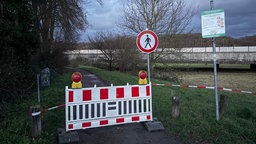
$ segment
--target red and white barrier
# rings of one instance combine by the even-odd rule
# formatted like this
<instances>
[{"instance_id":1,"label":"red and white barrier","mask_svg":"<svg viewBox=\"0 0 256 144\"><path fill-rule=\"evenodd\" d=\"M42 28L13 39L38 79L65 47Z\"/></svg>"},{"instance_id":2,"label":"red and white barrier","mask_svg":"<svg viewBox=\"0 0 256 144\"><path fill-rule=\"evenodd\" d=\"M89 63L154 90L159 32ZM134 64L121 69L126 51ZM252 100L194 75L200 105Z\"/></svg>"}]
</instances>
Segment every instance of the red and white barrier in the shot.
<instances>
[{"instance_id":1,"label":"red and white barrier","mask_svg":"<svg viewBox=\"0 0 256 144\"><path fill-rule=\"evenodd\" d=\"M61 105L56 106L45 109L42 110L42 113L41 111L37 112L30 113L31 116L33 117L39 115L43 115L45 112L50 111L55 109L60 108L65 106L65 104L61 104Z\"/></svg>"},{"instance_id":2,"label":"red and white barrier","mask_svg":"<svg viewBox=\"0 0 256 144\"><path fill-rule=\"evenodd\" d=\"M66 104L62 104L57 106L55 106L44 110L46 111L50 111L58 108L66 106L64 105Z\"/></svg>"},{"instance_id":3,"label":"red and white barrier","mask_svg":"<svg viewBox=\"0 0 256 144\"><path fill-rule=\"evenodd\" d=\"M206 86L203 85L197 86L182 84L181 85L169 84L152 84L152 86L171 86L175 87L188 88L193 88L208 89L214 89L214 87ZM236 89L232 89L220 87L216 88L219 90L227 91L231 92L240 93L255 94L253 92L249 91L245 91Z\"/></svg>"},{"instance_id":4,"label":"red and white barrier","mask_svg":"<svg viewBox=\"0 0 256 144\"><path fill-rule=\"evenodd\" d=\"M143 85L130 85L128 84L125 86L96 87L90 88L74 89L70 89L66 86L66 106L65 104L66 112L66 131L106 126L121 124L137 122L148 121L152 121L152 103L151 84Z\"/></svg>"}]
</instances>

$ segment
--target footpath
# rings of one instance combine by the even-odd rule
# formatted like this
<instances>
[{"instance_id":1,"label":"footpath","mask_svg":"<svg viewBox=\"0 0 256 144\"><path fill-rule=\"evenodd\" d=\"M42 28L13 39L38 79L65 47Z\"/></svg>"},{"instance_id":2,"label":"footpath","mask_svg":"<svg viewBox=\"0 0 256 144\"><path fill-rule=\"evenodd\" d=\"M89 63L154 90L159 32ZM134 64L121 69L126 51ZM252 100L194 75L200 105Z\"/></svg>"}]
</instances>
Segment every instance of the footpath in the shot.
<instances>
[{"instance_id":1,"label":"footpath","mask_svg":"<svg viewBox=\"0 0 256 144\"><path fill-rule=\"evenodd\" d=\"M143 123L132 123L130 124L126 124L113 126L109 126L97 128L88 129L82 130L78 130L79 140L80 140L79 144L133 144L183 144L176 138L166 133L164 130L160 131L148 132ZM82 83L84 88L85 87L92 87L96 84L97 87L108 86L108 84L102 80L97 76L96 75L85 70L79 69L73 69L72 71L80 72L82 74L83 78Z\"/></svg>"}]
</instances>

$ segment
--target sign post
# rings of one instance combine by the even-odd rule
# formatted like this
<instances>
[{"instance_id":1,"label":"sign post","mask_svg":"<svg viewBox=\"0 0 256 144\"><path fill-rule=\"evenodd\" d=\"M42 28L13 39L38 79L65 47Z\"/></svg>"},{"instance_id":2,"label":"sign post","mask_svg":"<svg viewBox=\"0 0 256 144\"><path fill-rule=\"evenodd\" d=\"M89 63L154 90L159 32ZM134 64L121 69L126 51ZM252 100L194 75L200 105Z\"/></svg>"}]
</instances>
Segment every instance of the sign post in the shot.
<instances>
[{"instance_id":1,"label":"sign post","mask_svg":"<svg viewBox=\"0 0 256 144\"><path fill-rule=\"evenodd\" d=\"M219 114L218 95L217 76L216 56L216 46L215 37L218 37L225 36L225 20L224 11L223 9L219 9L213 10L214 9L214 5L213 0L210 0L210 6L211 10L209 11L203 11L201 14L202 32L202 37L205 38L212 38L213 54L214 73L214 89L215 95L216 113L216 119L218 122L219 118Z\"/></svg>"},{"instance_id":2,"label":"sign post","mask_svg":"<svg viewBox=\"0 0 256 144\"><path fill-rule=\"evenodd\" d=\"M157 35L152 31L147 29L143 31L138 34L136 41L137 46L141 52L146 53L147 53L147 57L148 73L148 79L149 83L151 82L150 79L150 53L154 51L157 48L158 44L158 39Z\"/></svg>"},{"instance_id":3,"label":"sign post","mask_svg":"<svg viewBox=\"0 0 256 144\"><path fill-rule=\"evenodd\" d=\"M156 34L152 31L147 29L138 34L136 41L137 46L141 52L146 53L147 53L147 57L148 71L148 77L149 91L151 91L151 87L150 72L150 53L156 50L156 49L158 45L158 38ZM145 123L145 127L147 128L149 132L153 131L157 131L165 129L160 121L152 120L151 118L151 122L149 122ZM152 111L152 101L151 99L150 104L151 108L150 108ZM142 77L143 79L143 76Z\"/></svg>"}]
</instances>

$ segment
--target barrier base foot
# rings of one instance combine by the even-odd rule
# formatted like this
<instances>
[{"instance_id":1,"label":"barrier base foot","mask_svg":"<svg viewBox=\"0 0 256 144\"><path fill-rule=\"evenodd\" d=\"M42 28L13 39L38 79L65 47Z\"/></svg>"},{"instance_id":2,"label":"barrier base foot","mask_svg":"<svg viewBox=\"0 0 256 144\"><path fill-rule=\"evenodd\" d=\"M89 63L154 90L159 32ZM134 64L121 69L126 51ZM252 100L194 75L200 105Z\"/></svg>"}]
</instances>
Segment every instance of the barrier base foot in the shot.
<instances>
[{"instance_id":1,"label":"barrier base foot","mask_svg":"<svg viewBox=\"0 0 256 144\"><path fill-rule=\"evenodd\" d=\"M64 128L58 128L57 131L57 138L58 144L78 144L79 142L79 136L77 132L75 131L66 132Z\"/></svg>"},{"instance_id":2,"label":"barrier base foot","mask_svg":"<svg viewBox=\"0 0 256 144\"><path fill-rule=\"evenodd\" d=\"M144 123L146 128L149 132L158 131L164 130L164 127L162 123L155 118L154 117L153 121L149 121Z\"/></svg>"}]
</instances>

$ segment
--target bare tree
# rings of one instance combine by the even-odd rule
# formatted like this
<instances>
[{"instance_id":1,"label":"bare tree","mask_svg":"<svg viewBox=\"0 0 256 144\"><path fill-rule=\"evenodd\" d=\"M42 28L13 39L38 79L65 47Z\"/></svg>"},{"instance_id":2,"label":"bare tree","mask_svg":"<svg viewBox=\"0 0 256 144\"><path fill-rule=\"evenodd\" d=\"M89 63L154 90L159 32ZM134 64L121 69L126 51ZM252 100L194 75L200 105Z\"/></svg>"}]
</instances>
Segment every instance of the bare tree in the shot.
<instances>
[{"instance_id":1,"label":"bare tree","mask_svg":"<svg viewBox=\"0 0 256 144\"><path fill-rule=\"evenodd\" d=\"M83 12L84 7L82 7L90 1L91 0L32 0L32 6L36 20L36 27L40 33L42 46L41 44L41 52L46 52L50 50L52 50L52 44L54 40L59 39L57 40L62 40L68 42L72 42L77 40L79 31L81 31L85 30L88 25L88 22L86 18L86 13ZM102 4L102 0L96 0L101 4Z\"/></svg>"},{"instance_id":2,"label":"bare tree","mask_svg":"<svg viewBox=\"0 0 256 144\"><path fill-rule=\"evenodd\" d=\"M102 60L108 63L108 69L111 70L113 69L113 65L114 63L117 59L116 57L117 45L115 45L115 37L113 33L109 32L97 32L94 37L90 37L90 35L88 38L90 42L90 49L97 49L101 51L104 56Z\"/></svg>"},{"instance_id":3,"label":"bare tree","mask_svg":"<svg viewBox=\"0 0 256 144\"><path fill-rule=\"evenodd\" d=\"M107 62L108 64L108 70L112 70L114 66L120 70L121 71L131 70L135 70L138 65L140 65L141 59L139 53L139 51L134 45L135 38L129 37L124 35L114 34L111 32L108 31L104 32L100 32L96 33L94 37L90 37L88 38L90 42L90 49L96 49L101 51L103 55L103 61Z\"/></svg>"},{"instance_id":4,"label":"bare tree","mask_svg":"<svg viewBox=\"0 0 256 144\"><path fill-rule=\"evenodd\" d=\"M184 33L187 29L191 21L191 19L195 11L189 7L185 4L184 0L127 0L123 8L124 12L123 18L120 24L122 28L123 28L137 34L147 28L154 31L156 34L161 35L160 42L161 49L158 49L157 53L151 53L151 59L153 63L162 57L163 52L170 51L170 49L166 49L170 43L174 40L173 35Z\"/></svg>"},{"instance_id":5,"label":"bare tree","mask_svg":"<svg viewBox=\"0 0 256 144\"><path fill-rule=\"evenodd\" d=\"M152 30L158 34L176 34L183 33L189 24L194 13L193 9L187 7L184 1L185 0L127 0L127 4L125 4L123 9L124 11L123 21L121 22L121 26L124 28L136 33L138 33L146 29L147 28L151 30Z\"/></svg>"},{"instance_id":6,"label":"bare tree","mask_svg":"<svg viewBox=\"0 0 256 144\"><path fill-rule=\"evenodd\" d=\"M116 38L115 42L118 47L117 55L118 63L118 67L120 71L124 71L131 70L135 71L137 69L135 68L141 67L142 63L142 59L139 53L140 53L138 49L134 44L135 38L123 35L119 35Z\"/></svg>"}]
</instances>

